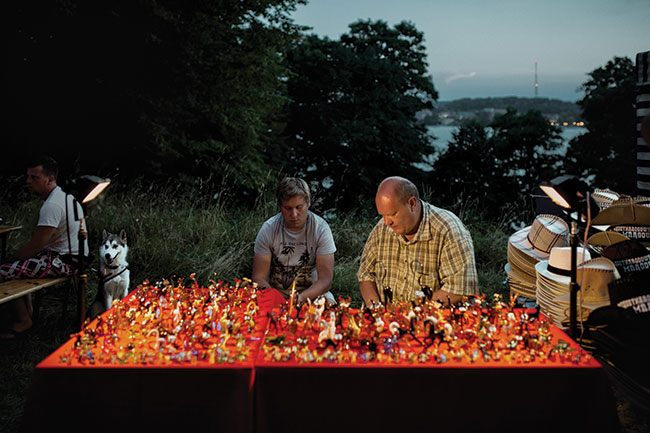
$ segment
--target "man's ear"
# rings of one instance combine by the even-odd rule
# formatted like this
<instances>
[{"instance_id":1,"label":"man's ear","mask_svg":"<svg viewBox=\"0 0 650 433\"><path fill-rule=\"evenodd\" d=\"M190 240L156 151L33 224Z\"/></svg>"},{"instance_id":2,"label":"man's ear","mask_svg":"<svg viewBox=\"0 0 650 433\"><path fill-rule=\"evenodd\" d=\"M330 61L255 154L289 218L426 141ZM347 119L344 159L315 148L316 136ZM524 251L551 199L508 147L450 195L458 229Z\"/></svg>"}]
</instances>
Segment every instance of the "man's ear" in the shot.
<instances>
[{"instance_id":1,"label":"man's ear","mask_svg":"<svg viewBox=\"0 0 650 433\"><path fill-rule=\"evenodd\" d=\"M413 210L414 210L417 204L417 200L416 197L412 196L407 200L407 204L408 203L410 209Z\"/></svg>"}]
</instances>

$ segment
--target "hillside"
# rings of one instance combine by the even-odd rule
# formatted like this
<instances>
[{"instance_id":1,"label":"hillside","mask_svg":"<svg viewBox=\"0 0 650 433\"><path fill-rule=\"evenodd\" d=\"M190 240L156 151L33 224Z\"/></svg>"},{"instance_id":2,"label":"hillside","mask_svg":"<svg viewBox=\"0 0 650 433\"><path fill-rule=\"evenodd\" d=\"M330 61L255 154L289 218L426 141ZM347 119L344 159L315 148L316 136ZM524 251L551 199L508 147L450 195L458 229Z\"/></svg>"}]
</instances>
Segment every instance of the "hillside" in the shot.
<instances>
[{"instance_id":1,"label":"hillside","mask_svg":"<svg viewBox=\"0 0 650 433\"><path fill-rule=\"evenodd\" d=\"M473 118L489 123L495 115L503 113L507 108L511 107L522 113L532 110L538 110L550 120L558 122L565 122L572 123L581 121L581 109L576 103L546 98L495 97L493 98L466 98L450 101L437 101L435 109L421 116L422 123L431 124L458 124L465 120Z\"/></svg>"}]
</instances>

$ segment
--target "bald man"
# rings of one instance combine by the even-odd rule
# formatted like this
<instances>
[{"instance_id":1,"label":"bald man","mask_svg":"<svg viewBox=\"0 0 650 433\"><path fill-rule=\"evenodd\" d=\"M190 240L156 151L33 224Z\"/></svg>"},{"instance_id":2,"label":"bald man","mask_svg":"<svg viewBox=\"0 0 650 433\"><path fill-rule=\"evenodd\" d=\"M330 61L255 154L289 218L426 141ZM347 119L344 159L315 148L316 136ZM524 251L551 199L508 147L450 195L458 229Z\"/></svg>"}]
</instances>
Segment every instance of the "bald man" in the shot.
<instances>
[{"instance_id":1,"label":"bald man","mask_svg":"<svg viewBox=\"0 0 650 433\"><path fill-rule=\"evenodd\" d=\"M377 211L382 218L372 230L364 247L357 276L361 293L367 306L393 301L410 301L427 294L443 304L458 303L465 297L478 294L478 281L471 235L457 216L451 212L422 201L414 184L405 178L389 177L379 184L375 201Z\"/></svg>"}]
</instances>

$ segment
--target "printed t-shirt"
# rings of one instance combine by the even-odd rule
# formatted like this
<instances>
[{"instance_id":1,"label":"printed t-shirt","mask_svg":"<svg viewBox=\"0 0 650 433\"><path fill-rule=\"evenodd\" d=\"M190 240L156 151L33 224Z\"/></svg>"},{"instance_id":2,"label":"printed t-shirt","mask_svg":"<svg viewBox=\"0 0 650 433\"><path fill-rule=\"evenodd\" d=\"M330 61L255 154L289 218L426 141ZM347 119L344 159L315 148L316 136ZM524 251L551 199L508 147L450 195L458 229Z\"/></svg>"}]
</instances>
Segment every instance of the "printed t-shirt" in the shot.
<instances>
[{"instance_id":1,"label":"printed t-shirt","mask_svg":"<svg viewBox=\"0 0 650 433\"><path fill-rule=\"evenodd\" d=\"M297 291L307 289L312 283L318 279L316 268L316 255L333 254L336 250L330 227L324 219L308 210L308 217L305 225L300 231L296 232L287 229L281 213L272 217L264 223L256 238L254 252L259 255L266 256L271 255L270 273L267 281L286 296L290 295L292 284L295 278Z\"/></svg>"}]
</instances>

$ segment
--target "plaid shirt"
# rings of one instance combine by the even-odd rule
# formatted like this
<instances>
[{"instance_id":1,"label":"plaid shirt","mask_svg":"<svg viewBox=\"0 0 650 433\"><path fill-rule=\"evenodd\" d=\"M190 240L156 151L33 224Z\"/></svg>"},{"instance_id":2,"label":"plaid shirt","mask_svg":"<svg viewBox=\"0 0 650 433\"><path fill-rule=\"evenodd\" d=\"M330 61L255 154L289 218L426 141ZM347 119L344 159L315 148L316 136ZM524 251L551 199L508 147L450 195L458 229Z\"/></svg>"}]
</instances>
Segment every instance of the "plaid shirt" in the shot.
<instances>
[{"instance_id":1,"label":"plaid shirt","mask_svg":"<svg viewBox=\"0 0 650 433\"><path fill-rule=\"evenodd\" d=\"M390 287L393 292L393 300L408 301L415 299L415 292L424 286L428 286L434 291L441 289L453 294L470 296L478 293L478 279L471 236L458 217L451 212L421 201L423 212L422 220L416 234L410 242L402 236L396 234L380 220L370 234L364 248L357 277L359 281L371 281L376 283L381 299L385 300L383 293L385 287Z\"/></svg>"}]
</instances>

